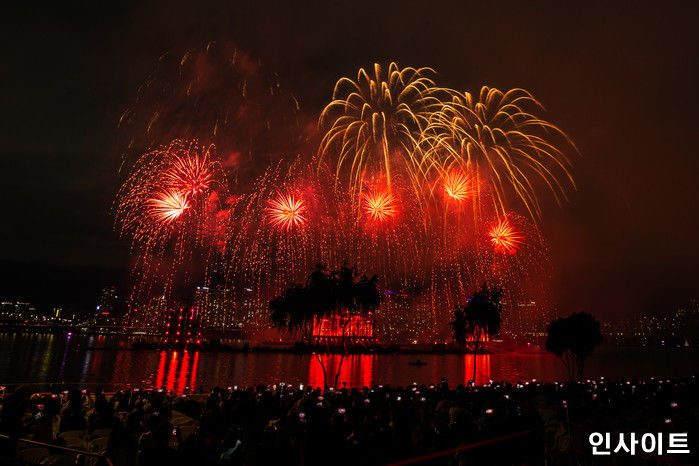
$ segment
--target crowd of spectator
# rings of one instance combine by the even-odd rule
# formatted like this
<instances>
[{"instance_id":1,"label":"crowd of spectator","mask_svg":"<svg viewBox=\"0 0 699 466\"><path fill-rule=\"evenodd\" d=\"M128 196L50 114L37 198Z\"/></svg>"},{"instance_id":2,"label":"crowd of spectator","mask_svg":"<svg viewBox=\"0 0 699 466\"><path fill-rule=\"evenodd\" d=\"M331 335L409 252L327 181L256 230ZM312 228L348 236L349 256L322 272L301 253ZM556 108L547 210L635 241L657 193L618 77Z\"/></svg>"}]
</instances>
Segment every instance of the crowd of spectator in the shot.
<instances>
[{"instance_id":1,"label":"crowd of spectator","mask_svg":"<svg viewBox=\"0 0 699 466\"><path fill-rule=\"evenodd\" d=\"M161 390L127 390L110 393L74 390L37 394L25 386L1 394L0 417L0 458L48 464L182 465L351 464L381 464L443 452L458 447L521 432L527 433L481 447L452 452L431 460L431 464L470 464L487 459L489 463L510 464L568 464L575 455L589 456L589 444L580 444L592 431L695 432L699 415L699 392L696 378L677 380L614 381L594 380L572 383L520 383L494 382L481 386L449 386L446 379L435 385L414 385L406 387L377 386L360 389L326 389L280 384L269 386L215 388L209 392L176 394ZM36 443L19 441L26 438Z\"/></svg>"}]
</instances>

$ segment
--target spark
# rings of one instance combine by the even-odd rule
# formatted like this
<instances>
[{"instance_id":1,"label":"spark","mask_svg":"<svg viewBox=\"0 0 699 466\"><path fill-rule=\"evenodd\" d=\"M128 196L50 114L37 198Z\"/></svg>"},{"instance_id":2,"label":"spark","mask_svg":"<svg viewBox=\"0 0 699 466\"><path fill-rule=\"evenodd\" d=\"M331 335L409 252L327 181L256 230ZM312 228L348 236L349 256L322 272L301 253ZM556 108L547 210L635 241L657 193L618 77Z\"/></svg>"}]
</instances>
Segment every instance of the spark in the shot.
<instances>
[{"instance_id":1,"label":"spark","mask_svg":"<svg viewBox=\"0 0 699 466\"><path fill-rule=\"evenodd\" d=\"M459 202L467 199L471 197L473 193L473 184L471 179L463 173L459 171L451 171L444 177L444 188L449 197Z\"/></svg>"},{"instance_id":2,"label":"spark","mask_svg":"<svg viewBox=\"0 0 699 466\"><path fill-rule=\"evenodd\" d=\"M492 227L489 233L490 240L496 251L511 254L515 254L522 242L524 238L511 224L507 218L505 218Z\"/></svg>"},{"instance_id":3,"label":"spark","mask_svg":"<svg viewBox=\"0 0 699 466\"><path fill-rule=\"evenodd\" d=\"M160 222L166 224L172 223L180 217L189 206L188 200L186 195L175 191L169 190L157 193L148 201L151 214Z\"/></svg>"},{"instance_id":4,"label":"spark","mask_svg":"<svg viewBox=\"0 0 699 466\"><path fill-rule=\"evenodd\" d=\"M291 194L285 195L281 195L270 201L267 210L269 220L271 224L282 228L286 230L303 226L307 221L305 214L307 209L304 200Z\"/></svg>"},{"instance_id":5,"label":"spark","mask_svg":"<svg viewBox=\"0 0 699 466\"><path fill-rule=\"evenodd\" d=\"M395 198L389 191L379 191L367 194L364 199L364 211L371 219L383 222L396 215L398 211Z\"/></svg>"},{"instance_id":6,"label":"spark","mask_svg":"<svg viewBox=\"0 0 699 466\"><path fill-rule=\"evenodd\" d=\"M209 160L209 152L205 151L202 155L198 151L188 152L182 155L178 154L174 156L174 160L168 168L163 174L163 178L164 182L176 189L180 190L188 195L194 195L208 189L213 176L212 164Z\"/></svg>"}]
</instances>

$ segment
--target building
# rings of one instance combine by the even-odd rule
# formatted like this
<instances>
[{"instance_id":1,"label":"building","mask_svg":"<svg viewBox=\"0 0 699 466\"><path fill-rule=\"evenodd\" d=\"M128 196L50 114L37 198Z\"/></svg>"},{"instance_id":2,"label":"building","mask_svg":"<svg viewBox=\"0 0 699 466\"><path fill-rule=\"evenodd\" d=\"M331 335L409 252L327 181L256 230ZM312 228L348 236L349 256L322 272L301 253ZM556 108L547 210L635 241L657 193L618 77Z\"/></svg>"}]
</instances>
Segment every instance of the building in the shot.
<instances>
[{"instance_id":1,"label":"building","mask_svg":"<svg viewBox=\"0 0 699 466\"><path fill-rule=\"evenodd\" d=\"M16 301L5 301L0 304L0 318L4 319L22 321L39 321L46 320L46 318L35 306L28 302Z\"/></svg>"},{"instance_id":2,"label":"building","mask_svg":"<svg viewBox=\"0 0 699 466\"><path fill-rule=\"evenodd\" d=\"M153 297L142 303L132 303L130 304L126 320L127 325L132 327L137 334L164 334L166 331L166 324L169 318L167 300L164 292L162 295Z\"/></svg>"},{"instance_id":3,"label":"building","mask_svg":"<svg viewBox=\"0 0 699 466\"><path fill-rule=\"evenodd\" d=\"M108 286L103 288L100 294L98 303L97 308L101 313L107 313L104 315L114 315L118 308L118 296L117 291L115 286Z\"/></svg>"},{"instance_id":4,"label":"building","mask_svg":"<svg viewBox=\"0 0 699 466\"><path fill-rule=\"evenodd\" d=\"M233 290L229 288L197 287L195 291L194 303L194 307L201 322L202 334L209 338L220 338L228 336L235 336L239 334L243 318L240 312L236 313L236 309L242 309L242 306L236 306Z\"/></svg>"},{"instance_id":5,"label":"building","mask_svg":"<svg viewBox=\"0 0 699 466\"><path fill-rule=\"evenodd\" d=\"M108 324L114 324L117 320L121 318L121 308L118 294L115 286L106 286L101 291L98 299L98 303L95 310L95 317L93 321Z\"/></svg>"}]
</instances>

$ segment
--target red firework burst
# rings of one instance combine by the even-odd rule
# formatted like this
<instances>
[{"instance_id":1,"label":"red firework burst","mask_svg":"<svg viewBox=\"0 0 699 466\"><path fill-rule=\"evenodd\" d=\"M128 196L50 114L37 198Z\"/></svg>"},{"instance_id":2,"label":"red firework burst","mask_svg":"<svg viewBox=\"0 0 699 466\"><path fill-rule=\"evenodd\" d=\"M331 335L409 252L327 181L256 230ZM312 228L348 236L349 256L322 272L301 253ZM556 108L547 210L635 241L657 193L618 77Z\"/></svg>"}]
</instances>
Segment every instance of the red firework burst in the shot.
<instances>
[{"instance_id":1,"label":"red firework burst","mask_svg":"<svg viewBox=\"0 0 699 466\"><path fill-rule=\"evenodd\" d=\"M460 202L471 197L474 191L472 180L462 172L458 171L450 171L444 178L444 188L448 196L453 199Z\"/></svg>"},{"instance_id":2,"label":"red firework burst","mask_svg":"<svg viewBox=\"0 0 699 466\"><path fill-rule=\"evenodd\" d=\"M398 211L396 199L392 194L386 191L380 191L378 192L372 192L364 196L364 211L371 219L383 222L396 215Z\"/></svg>"},{"instance_id":3,"label":"red firework burst","mask_svg":"<svg viewBox=\"0 0 699 466\"><path fill-rule=\"evenodd\" d=\"M189 204L186 195L176 191L169 190L157 193L147 201L150 211L157 221L166 224L173 222L183 214L185 210L189 208Z\"/></svg>"},{"instance_id":4,"label":"red firework burst","mask_svg":"<svg viewBox=\"0 0 699 466\"><path fill-rule=\"evenodd\" d=\"M287 230L303 226L307 220L305 213L307 209L304 200L291 194L285 195L281 195L269 202L269 207L267 208L268 218L271 224Z\"/></svg>"},{"instance_id":5,"label":"red firework burst","mask_svg":"<svg viewBox=\"0 0 699 466\"><path fill-rule=\"evenodd\" d=\"M497 252L512 254L515 254L522 242L524 238L519 231L513 227L507 218L505 218L492 227L489 233L491 243Z\"/></svg>"},{"instance_id":6,"label":"red firework burst","mask_svg":"<svg viewBox=\"0 0 699 466\"><path fill-rule=\"evenodd\" d=\"M188 195L193 195L208 189L213 177L213 165L209 159L209 154L208 150L200 154L197 150L193 153L189 151L185 154L175 156L173 162L163 174L163 179L167 185Z\"/></svg>"}]
</instances>

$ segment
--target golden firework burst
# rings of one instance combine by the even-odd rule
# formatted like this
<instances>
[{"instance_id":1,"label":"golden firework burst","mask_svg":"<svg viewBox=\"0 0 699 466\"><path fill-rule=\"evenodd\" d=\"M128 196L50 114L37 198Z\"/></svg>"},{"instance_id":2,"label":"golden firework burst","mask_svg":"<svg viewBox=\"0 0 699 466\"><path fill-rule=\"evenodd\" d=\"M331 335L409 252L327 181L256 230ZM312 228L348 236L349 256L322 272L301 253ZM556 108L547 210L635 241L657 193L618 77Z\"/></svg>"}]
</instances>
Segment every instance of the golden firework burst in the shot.
<instances>
[{"instance_id":1,"label":"golden firework burst","mask_svg":"<svg viewBox=\"0 0 699 466\"><path fill-rule=\"evenodd\" d=\"M499 212L505 214L508 193L512 193L522 202L532 218L539 219L541 212L534 180L538 179L546 184L558 202L566 199L566 188L575 185L570 172L570 161L563 151L565 146L576 150L574 145L564 132L555 125L535 115L544 108L527 90L513 89L504 93L496 88L483 87L477 98L469 93L454 92L451 101L444 104L441 109L430 113L430 121L423 135L422 142L429 158L437 160L443 169L459 168L477 176L475 185L480 194L479 178L484 177Z\"/></svg>"},{"instance_id":2,"label":"golden firework burst","mask_svg":"<svg viewBox=\"0 0 699 466\"><path fill-rule=\"evenodd\" d=\"M359 70L356 81L346 77L337 81L333 93L333 99L323 110L319 122L320 129L327 128L319 148L320 161L335 155L336 175L338 179L346 172L350 188L355 192L360 192L363 179L369 168L372 174L380 173L390 187L393 169L398 169L405 173L412 183L418 183L425 176L427 163L418 150L420 136L428 121L430 112L441 103L436 96L439 90L430 76L435 72L429 68L401 68L394 62L385 68L375 63L372 75L363 68Z\"/></svg>"}]
</instances>

